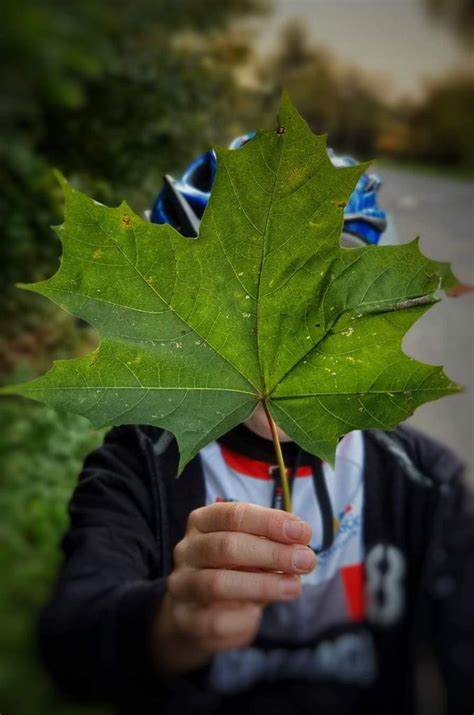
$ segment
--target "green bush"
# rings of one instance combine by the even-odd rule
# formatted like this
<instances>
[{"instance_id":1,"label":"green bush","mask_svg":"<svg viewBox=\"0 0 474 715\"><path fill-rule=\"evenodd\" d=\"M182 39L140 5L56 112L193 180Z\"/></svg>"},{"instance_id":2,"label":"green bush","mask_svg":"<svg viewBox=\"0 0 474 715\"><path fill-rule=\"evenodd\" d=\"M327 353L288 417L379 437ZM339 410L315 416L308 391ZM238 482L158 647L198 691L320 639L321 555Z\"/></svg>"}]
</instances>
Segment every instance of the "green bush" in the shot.
<instances>
[{"instance_id":1,"label":"green bush","mask_svg":"<svg viewBox=\"0 0 474 715\"><path fill-rule=\"evenodd\" d=\"M94 708L80 708L65 702L56 695L38 660L36 645L36 624L39 609L47 600L61 557L59 541L67 525L67 504L85 455L101 441L102 433L93 429L85 418L63 414L36 404L14 399L4 399L0 404L0 419L2 426L0 433L0 576L0 693L1 712L11 715L60 715L99 714Z\"/></svg>"},{"instance_id":2,"label":"green bush","mask_svg":"<svg viewBox=\"0 0 474 715\"><path fill-rule=\"evenodd\" d=\"M224 142L242 129L240 104L247 96L234 79L233 64L242 60L239 56L216 62L213 55L218 37L222 43L234 19L261 10L262 0L230 0L224 3L213 0L138 0L134 2L85 0L75 3L61 3L56 0L3 0L0 51L2 55L0 133L0 216L2 220L2 270L5 281L0 290L6 298L0 319L0 333L6 330L23 312L13 283L40 280L55 271L60 253L59 241L48 226L62 222L62 192L50 169L56 166L77 186L103 203L114 204L126 199L138 213L150 207L162 183L163 174L182 169L195 153L209 148L211 142Z\"/></svg>"},{"instance_id":3,"label":"green bush","mask_svg":"<svg viewBox=\"0 0 474 715\"><path fill-rule=\"evenodd\" d=\"M229 52L228 34L234 20L262 10L263 0L181 0L152 0L61 3L56 0L7 0L2 4L0 154L0 216L2 220L2 270L0 330L0 381L22 381L46 370L54 359L83 354L92 348L95 338L91 331L38 296L15 289L15 282L33 282L48 277L58 268L60 243L48 226L62 222L62 193L50 167L57 166L75 185L104 203L116 204L125 197L137 212L150 206L161 185L163 173L181 170L197 152L207 149L213 141L224 143L247 126L252 126L253 105L235 80L234 67L245 58L246 41L240 54ZM67 524L66 507L84 456L102 437L83 419L58 413L31 403L3 399L0 404L0 709L6 715L71 715L85 711L59 700L39 665L35 649L35 626L39 607L46 601L60 560L59 539Z\"/></svg>"}]
</instances>

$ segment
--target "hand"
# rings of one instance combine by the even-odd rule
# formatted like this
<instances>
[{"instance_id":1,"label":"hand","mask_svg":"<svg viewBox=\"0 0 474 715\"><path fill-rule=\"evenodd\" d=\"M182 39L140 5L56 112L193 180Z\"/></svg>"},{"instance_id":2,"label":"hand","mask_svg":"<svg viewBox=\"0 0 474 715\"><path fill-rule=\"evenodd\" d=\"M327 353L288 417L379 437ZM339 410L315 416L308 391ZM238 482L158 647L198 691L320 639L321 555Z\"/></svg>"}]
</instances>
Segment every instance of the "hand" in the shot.
<instances>
[{"instance_id":1,"label":"hand","mask_svg":"<svg viewBox=\"0 0 474 715\"><path fill-rule=\"evenodd\" d=\"M156 618L154 630L154 649L158 668L162 673L173 674L202 666L219 650L242 647L250 643L256 634L264 605L272 602L290 600L298 596L301 589L299 574L306 573L315 568L316 560L313 551L307 547L311 537L310 526L294 515L283 511L240 502L222 502L199 508L190 513L184 538L176 546L174 552L174 568L167 581L167 589Z\"/></svg>"}]
</instances>

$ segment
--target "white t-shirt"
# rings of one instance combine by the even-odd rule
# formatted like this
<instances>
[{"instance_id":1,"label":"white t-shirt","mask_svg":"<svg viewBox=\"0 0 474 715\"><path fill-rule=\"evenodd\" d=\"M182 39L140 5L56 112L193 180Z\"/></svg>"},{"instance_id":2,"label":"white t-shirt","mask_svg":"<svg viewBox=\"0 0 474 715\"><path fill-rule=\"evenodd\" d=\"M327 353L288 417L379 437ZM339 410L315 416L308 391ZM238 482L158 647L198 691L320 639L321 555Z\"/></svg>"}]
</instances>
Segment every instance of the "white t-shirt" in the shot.
<instances>
[{"instance_id":1,"label":"white t-shirt","mask_svg":"<svg viewBox=\"0 0 474 715\"><path fill-rule=\"evenodd\" d=\"M362 620L363 616L362 563L363 489L364 445L361 431L354 431L344 437L337 447L335 469L323 462L322 468L334 515L334 540L329 548L319 553L322 541L323 525L314 485L311 466L301 466L293 479L292 500L292 511L312 526L312 539L310 545L317 553L317 566L313 572L302 577L303 587L301 596L294 601L271 604L265 609L259 635L276 643L302 643L310 641L328 628L342 622ZM268 507L272 505L274 482L270 463L241 455L214 441L200 452L205 479L207 504L219 501L244 501Z\"/></svg>"}]
</instances>

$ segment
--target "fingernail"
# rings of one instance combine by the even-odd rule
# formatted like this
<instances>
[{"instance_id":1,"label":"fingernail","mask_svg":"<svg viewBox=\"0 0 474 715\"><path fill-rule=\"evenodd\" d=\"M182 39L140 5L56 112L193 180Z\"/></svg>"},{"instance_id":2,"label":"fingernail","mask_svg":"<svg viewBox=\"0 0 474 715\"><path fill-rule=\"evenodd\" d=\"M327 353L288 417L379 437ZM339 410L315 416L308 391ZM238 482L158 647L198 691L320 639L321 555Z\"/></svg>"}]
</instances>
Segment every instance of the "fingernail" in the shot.
<instances>
[{"instance_id":1,"label":"fingernail","mask_svg":"<svg viewBox=\"0 0 474 715\"><path fill-rule=\"evenodd\" d=\"M284 532L287 537L296 540L302 537L304 526L304 522L300 520L290 519L285 522L284 527Z\"/></svg>"},{"instance_id":2,"label":"fingernail","mask_svg":"<svg viewBox=\"0 0 474 715\"><path fill-rule=\"evenodd\" d=\"M293 555L293 564L295 568L301 571L308 571L314 567L315 562L315 558L313 553L308 549L296 549Z\"/></svg>"}]
</instances>

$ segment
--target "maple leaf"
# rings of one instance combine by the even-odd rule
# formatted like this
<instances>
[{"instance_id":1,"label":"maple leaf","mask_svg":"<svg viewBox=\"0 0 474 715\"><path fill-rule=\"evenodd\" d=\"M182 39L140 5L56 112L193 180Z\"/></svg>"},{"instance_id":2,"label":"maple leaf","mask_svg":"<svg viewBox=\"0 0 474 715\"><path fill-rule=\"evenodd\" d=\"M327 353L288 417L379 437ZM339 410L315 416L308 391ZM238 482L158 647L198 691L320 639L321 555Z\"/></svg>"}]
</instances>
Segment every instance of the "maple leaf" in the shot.
<instances>
[{"instance_id":1,"label":"maple leaf","mask_svg":"<svg viewBox=\"0 0 474 715\"><path fill-rule=\"evenodd\" d=\"M96 351L76 359L57 361L49 372L26 384L6 389L88 417L95 426L132 423L162 426L176 435L181 455L180 470L204 446L247 418L262 401L275 422L303 448L332 463L340 436L351 430L373 428L392 429L420 404L460 390L437 366L426 365L402 353L402 336L436 300L439 287L452 290L459 284L447 264L433 261L421 254L417 241L397 246L346 248L339 246L344 207L366 165L334 168L327 155L325 137L313 134L285 94L280 105L278 131L261 131L240 150L217 149L218 169L212 193L197 239L184 238L170 226L149 224L124 204L110 209L81 194L61 178L66 198L65 221L57 230L64 247L61 267L51 279L22 287L42 294L97 328L102 339Z\"/></svg>"}]
</instances>

